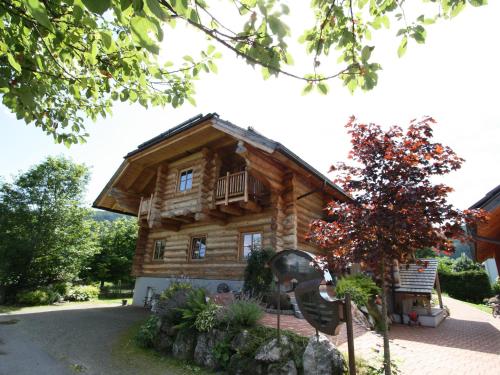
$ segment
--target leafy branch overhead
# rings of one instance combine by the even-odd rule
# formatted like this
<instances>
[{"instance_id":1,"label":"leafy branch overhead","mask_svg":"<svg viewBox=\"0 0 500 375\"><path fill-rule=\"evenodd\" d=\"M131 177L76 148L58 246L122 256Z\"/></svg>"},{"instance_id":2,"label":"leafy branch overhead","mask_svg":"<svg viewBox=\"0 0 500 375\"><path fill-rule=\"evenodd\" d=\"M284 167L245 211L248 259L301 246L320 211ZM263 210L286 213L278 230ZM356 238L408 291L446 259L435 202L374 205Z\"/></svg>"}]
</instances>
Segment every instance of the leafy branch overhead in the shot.
<instances>
[{"instance_id":1,"label":"leafy branch overhead","mask_svg":"<svg viewBox=\"0 0 500 375\"><path fill-rule=\"evenodd\" d=\"M487 0L421 0L430 13L409 21L405 14L405 0L314 0L310 3L312 18L303 23L311 25L300 31L300 41L311 58L311 69L307 72L296 72L290 69L293 59L288 49L292 31L284 21L293 10L286 1L268 0L232 0L209 4L204 0L0 0L0 91L4 105L27 123L33 123L55 139L68 145L85 141L84 117L95 119L109 115L114 101L138 102L144 107L169 104L176 107L187 101L194 103L193 81L203 72L217 72L216 60L222 56L211 43L231 51L253 66L260 66L264 77L283 75L305 81L305 94L315 87L323 94L329 93L326 81L338 77L350 91L372 89L377 83L380 65L371 58L375 46L370 42L372 33L395 22L401 25L396 34L401 39L398 54L403 55L410 39L424 44L426 36L426 26L440 18L453 18L464 8L467 2L474 6L484 5ZM185 56L183 62L162 61L158 56L164 33L180 24L184 24L205 34L210 40L198 56Z\"/></svg>"}]
</instances>

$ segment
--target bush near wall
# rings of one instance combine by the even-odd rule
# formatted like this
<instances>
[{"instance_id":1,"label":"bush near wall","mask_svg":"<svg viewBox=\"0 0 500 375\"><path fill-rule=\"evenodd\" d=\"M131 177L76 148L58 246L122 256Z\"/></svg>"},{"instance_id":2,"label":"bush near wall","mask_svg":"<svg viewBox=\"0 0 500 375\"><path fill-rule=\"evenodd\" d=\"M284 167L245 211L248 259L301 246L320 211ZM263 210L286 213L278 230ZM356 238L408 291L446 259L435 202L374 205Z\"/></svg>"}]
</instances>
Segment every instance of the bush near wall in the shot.
<instances>
[{"instance_id":1,"label":"bush near wall","mask_svg":"<svg viewBox=\"0 0 500 375\"><path fill-rule=\"evenodd\" d=\"M486 298L490 296L492 292L488 276L484 270L473 270L457 272L451 272L447 270L441 269L439 271L439 278L442 291L448 293L452 297L461 300L475 302L482 302L484 298Z\"/></svg>"}]
</instances>

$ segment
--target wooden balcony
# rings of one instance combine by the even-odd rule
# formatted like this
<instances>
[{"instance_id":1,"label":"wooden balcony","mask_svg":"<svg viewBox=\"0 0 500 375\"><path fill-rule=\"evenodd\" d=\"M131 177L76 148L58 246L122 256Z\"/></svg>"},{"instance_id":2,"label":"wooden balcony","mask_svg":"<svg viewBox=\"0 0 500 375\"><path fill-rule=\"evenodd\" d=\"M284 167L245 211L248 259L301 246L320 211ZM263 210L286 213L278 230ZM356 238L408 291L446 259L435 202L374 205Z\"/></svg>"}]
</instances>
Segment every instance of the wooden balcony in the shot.
<instances>
[{"instance_id":1,"label":"wooden balcony","mask_svg":"<svg viewBox=\"0 0 500 375\"><path fill-rule=\"evenodd\" d=\"M225 176L221 177L217 180L215 196L217 205L227 205L233 202L241 202L257 201L264 195L265 191L264 184L250 174L246 170L244 171L231 174L228 172Z\"/></svg>"}]
</instances>

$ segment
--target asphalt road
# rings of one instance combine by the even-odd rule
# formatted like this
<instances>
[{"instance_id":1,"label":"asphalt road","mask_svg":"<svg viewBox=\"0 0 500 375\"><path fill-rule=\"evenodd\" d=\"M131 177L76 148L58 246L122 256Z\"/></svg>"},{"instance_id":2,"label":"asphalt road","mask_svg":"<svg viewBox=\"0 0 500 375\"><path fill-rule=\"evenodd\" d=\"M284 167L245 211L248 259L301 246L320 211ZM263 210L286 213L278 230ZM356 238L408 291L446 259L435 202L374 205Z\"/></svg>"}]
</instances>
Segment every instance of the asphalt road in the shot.
<instances>
[{"instance_id":1,"label":"asphalt road","mask_svg":"<svg viewBox=\"0 0 500 375\"><path fill-rule=\"evenodd\" d=\"M136 322L143 320L147 317L147 312L143 308L102 305L75 305L74 310L72 306L32 309L18 313L0 314L0 375L73 375L78 373L94 375L125 375L138 373L128 364L117 361L112 356L113 347L121 336Z\"/></svg>"}]
</instances>

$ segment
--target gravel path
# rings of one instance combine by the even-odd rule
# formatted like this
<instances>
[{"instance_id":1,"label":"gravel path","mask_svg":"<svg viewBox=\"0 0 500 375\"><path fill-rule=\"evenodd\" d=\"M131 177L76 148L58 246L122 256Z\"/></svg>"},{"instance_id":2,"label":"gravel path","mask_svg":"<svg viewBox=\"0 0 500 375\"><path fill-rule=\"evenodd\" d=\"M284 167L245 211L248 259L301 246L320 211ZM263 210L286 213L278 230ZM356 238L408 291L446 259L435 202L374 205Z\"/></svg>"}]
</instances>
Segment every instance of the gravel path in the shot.
<instances>
[{"instance_id":1,"label":"gravel path","mask_svg":"<svg viewBox=\"0 0 500 375\"><path fill-rule=\"evenodd\" d=\"M0 375L23 375L32 374L63 375L79 373L95 375L122 375L146 373L112 356L112 351L118 340L133 324L146 318L148 313L142 308L95 303L97 304L70 304L66 306L25 309L17 313L0 314Z\"/></svg>"}]
</instances>

